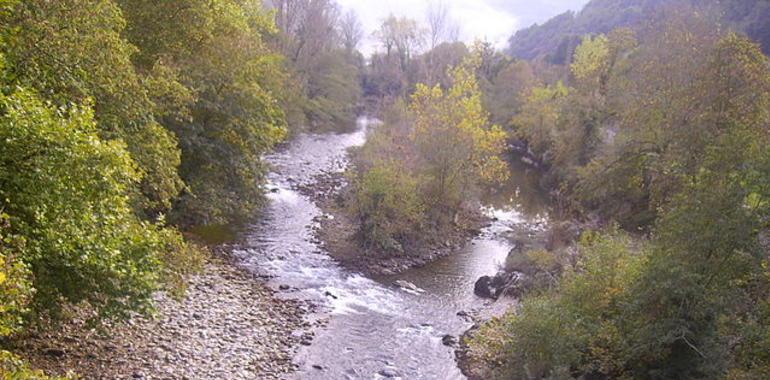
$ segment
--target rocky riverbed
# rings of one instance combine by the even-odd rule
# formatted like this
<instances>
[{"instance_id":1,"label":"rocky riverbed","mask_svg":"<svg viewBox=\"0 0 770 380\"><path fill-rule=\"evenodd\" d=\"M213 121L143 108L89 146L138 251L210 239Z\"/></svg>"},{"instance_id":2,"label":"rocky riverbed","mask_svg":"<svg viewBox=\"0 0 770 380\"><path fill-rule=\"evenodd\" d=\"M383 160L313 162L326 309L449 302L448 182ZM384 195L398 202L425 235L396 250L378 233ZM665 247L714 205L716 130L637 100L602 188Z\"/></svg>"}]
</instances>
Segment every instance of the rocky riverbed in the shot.
<instances>
[{"instance_id":1,"label":"rocky riverbed","mask_svg":"<svg viewBox=\"0 0 770 380\"><path fill-rule=\"evenodd\" d=\"M135 316L126 322L97 329L88 328L80 318L50 332L38 334L27 340L21 349L35 366L53 374L61 374L74 369L83 379L278 379L293 371L292 356L298 346L311 341L310 324L302 319L308 307L302 301L278 299L260 280L221 255L209 260L202 273L191 278L186 296L181 300L175 300L162 293L156 295L156 313L151 317Z\"/></svg>"},{"instance_id":2,"label":"rocky riverbed","mask_svg":"<svg viewBox=\"0 0 770 380\"><path fill-rule=\"evenodd\" d=\"M362 117L355 132L339 134L302 134L267 158L272 168L265 186L268 201L259 218L241 230L237 247L221 247L223 253L211 260L201 274L192 278L187 296L179 302L159 292L156 299L157 311L153 317L134 316L127 322L94 331L78 319L54 332L35 335L22 350L34 365L57 374L75 368L85 379L184 379L379 378L393 376L418 379L465 379L455 362L457 338L472 325L501 314L513 307L514 298L485 299L474 295L474 282L482 276L498 273L513 245L513 237L542 230L547 216L527 170L517 170L503 190L484 195L483 217L462 214L456 221L457 230L443 233L419 251L410 251L411 259L371 260L355 246L342 251L337 244L354 244L352 222L346 219L343 198L348 147L361 145L365 141L367 127L377 122Z\"/></svg>"}]
</instances>

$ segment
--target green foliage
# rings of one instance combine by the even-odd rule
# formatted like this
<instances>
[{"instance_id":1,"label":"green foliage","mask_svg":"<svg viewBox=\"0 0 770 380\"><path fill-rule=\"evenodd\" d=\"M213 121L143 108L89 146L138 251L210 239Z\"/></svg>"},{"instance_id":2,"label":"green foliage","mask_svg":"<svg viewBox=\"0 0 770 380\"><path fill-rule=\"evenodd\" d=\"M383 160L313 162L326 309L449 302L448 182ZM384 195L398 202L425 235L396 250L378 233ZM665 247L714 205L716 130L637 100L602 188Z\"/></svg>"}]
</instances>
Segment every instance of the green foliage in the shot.
<instances>
[{"instance_id":1,"label":"green foliage","mask_svg":"<svg viewBox=\"0 0 770 380\"><path fill-rule=\"evenodd\" d=\"M276 103L283 93L281 59L264 44L263 37L275 31L270 15L258 4L224 0L211 4L193 0L174 3L136 0L69 0L56 2L40 1L20 2L11 10L2 14L10 80L17 84L36 89L41 96L59 106L93 100L100 138L124 140L142 176L136 187L135 209L150 220L168 212L174 207L174 221L188 223L227 221L249 214L259 203L260 196L253 185L261 179L263 170L258 158L284 135L284 115Z\"/></svg>"},{"instance_id":2,"label":"green foliage","mask_svg":"<svg viewBox=\"0 0 770 380\"><path fill-rule=\"evenodd\" d=\"M22 325L24 315L28 310L28 306L30 299L34 293L30 283L30 272L26 264L20 261L23 254L24 238L5 232L11 230L7 215L0 212L0 337L4 337L18 331Z\"/></svg>"},{"instance_id":3,"label":"green foliage","mask_svg":"<svg viewBox=\"0 0 770 380\"><path fill-rule=\"evenodd\" d=\"M286 57L286 66L289 72L284 85L276 88L290 87L283 90L282 104L293 131L310 130L341 131L353 128L361 94L360 77L364 64L364 57L355 49L363 35L360 23L353 11L341 18L339 6L332 0L276 0L271 3L279 33L273 37L273 43Z\"/></svg>"},{"instance_id":4,"label":"green foliage","mask_svg":"<svg viewBox=\"0 0 770 380\"><path fill-rule=\"evenodd\" d=\"M128 21L127 36L139 49L136 61L140 68L150 73L146 80L160 122L176 135L181 152L180 175L188 187L175 204L172 220L185 225L226 223L249 216L261 202L261 193L257 185L263 178L265 169L261 162L261 156L285 135L285 119L275 94L282 94L280 78L284 77L281 57L271 52L263 38L276 30L270 15L261 9L259 3L248 4L230 0L220 0L210 4L198 1L180 2L161 2L138 0L121 0L120 4Z\"/></svg>"},{"instance_id":5,"label":"green foliage","mask_svg":"<svg viewBox=\"0 0 770 380\"><path fill-rule=\"evenodd\" d=\"M17 258L29 266L33 274L32 284L36 290L34 306L37 311L58 310L61 299L71 303L86 301L104 314L118 314L145 305L156 280L155 270L159 265L155 253L162 251L162 239L146 224L136 219L129 206L128 191L140 177L123 144L119 141L105 142L97 137L92 111L79 107L55 109L45 105L32 92L20 90L1 99L0 134L0 155L3 159L0 168L0 199L10 221L10 236L17 235L25 239L24 254Z\"/></svg>"},{"instance_id":6,"label":"green foliage","mask_svg":"<svg viewBox=\"0 0 770 380\"><path fill-rule=\"evenodd\" d=\"M155 124L152 117L152 104L131 62L131 57L137 50L121 37L126 24L117 5L111 0L92 0L38 1L20 1L12 10L1 15L3 27L1 32L6 42L4 52L8 62L8 77L13 83L37 90L39 95L61 107L70 103L83 104L93 101L100 137L108 139L124 139L143 176L138 193L144 197L135 204L151 215L167 211L173 199L182 190L182 183L176 172L179 162L179 153L173 136Z\"/></svg>"},{"instance_id":7,"label":"green foliage","mask_svg":"<svg viewBox=\"0 0 770 380\"><path fill-rule=\"evenodd\" d=\"M377 163L365 172L355 187L355 200L353 204L353 211L357 217L361 233L366 243L386 251L404 253L402 242L413 240L420 229L424 218L424 207L421 202L417 180L407 172L400 169L397 163Z\"/></svg>"},{"instance_id":8,"label":"green foliage","mask_svg":"<svg viewBox=\"0 0 770 380\"><path fill-rule=\"evenodd\" d=\"M452 80L451 87L444 89L437 85L432 88L419 83L408 104L397 99L387 112L384 125L376 126L358 155L355 195L355 209L365 241L391 251L400 251L403 246L427 235L442 236L474 197L478 188L483 185L493 185L507 178L507 164L499 157L503 151L505 134L498 126L490 125L487 114L483 107L477 77L481 57L477 51L448 73Z\"/></svg>"},{"instance_id":9,"label":"green foliage","mask_svg":"<svg viewBox=\"0 0 770 380\"><path fill-rule=\"evenodd\" d=\"M518 254L511 254L506 258L505 267L506 271L511 272L519 272L527 274L534 274L539 272L556 273L562 265L561 257L555 252L543 249L534 249Z\"/></svg>"},{"instance_id":10,"label":"green foliage","mask_svg":"<svg viewBox=\"0 0 770 380\"><path fill-rule=\"evenodd\" d=\"M560 81L554 85L532 88L520 111L512 120L516 136L528 142L530 150L539 157L546 159L545 155L552 149L555 139L556 125L558 121L561 104L570 91Z\"/></svg>"},{"instance_id":11,"label":"green foliage","mask_svg":"<svg viewBox=\"0 0 770 380\"><path fill-rule=\"evenodd\" d=\"M538 80L530 64L525 61L519 60L504 65L495 75L487 89L484 92L484 103L489 112L493 122L504 127L511 127L511 122L514 116L522 111L522 107L530 90L538 84Z\"/></svg>"},{"instance_id":12,"label":"green foliage","mask_svg":"<svg viewBox=\"0 0 770 380\"><path fill-rule=\"evenodd\" d=\"M553 141L546 152L554 171L559 171L560 186L587 210L600 210L607 219L624 222L625 227L637 227L628 217L639 217L650 230L649 241L641 237L641 247L616 232L605 235L585 235L581 243L578 269L565 272L556 290L525 298L520 312L497 321L475 342L502 374L516 378L596 377L601 378L763 378L767 373L767 304L770 279L767 274L767 243L761 237L768 229L770 118L770 64L757 45L735 33L716 37L701 19L683 18L661 25L660 32L637 45L625 32L585 41L572 67L577 84L561 104L546 102L557 110L557 121L547 129ZM587 143L582 137L589 132L606 137ZM608 101L609 94L621 94L624 89L623 102ZM503 330L504 340L486 336ZM531 131L524 136L536 141Z\"/></svg>"},{"instance_id":13,"label":"green foliage","mask_svg":"<svg viewBox=\"0 0 770 380\"><path fill-rule=\"evenodd\" d=\"M484 359L497 368L496 372L502 378L522 379L541 378L564 378L573 373L600 374L614 378L627 376L624 366L629 345L622 338L622 332L627 332L623 307L627 303L627 290L638 276L643 260L643 254L632 254L630 239L615 230L602 235L589 234L582 237L579 249L581 258L575 270L567 271L557 289L543 294L526 298L517 314L509 314L480 331L471 344L486 353Z\"/></svg>"},{"instance_id":14,"label":"green foliage","mask_svg":"<svg viewBox=\"0 0 770 380\"><path fill-rule=\"evenodd\" d=\"M482 183L496 183L507 179L507 166L500 156L504 148L505 134L497 125L489 126L488 115L483 107L476 74L480 59L477 51L465 59L463 63L451 70L452 86L445 91L437 85L432 88L422 84L418 84L412 96L409 107L413 120L413 129L412 138L421 161L419 170L425 174L427 181L427 202L432 209L455 211L472 187Z\"/></svg>"},{"instance_id":15,"label":"green foliage","mask_svg":"<svg viewBox=\"0 0 770 380\"><path fill-rule=\"evenodd\" d=\"M594 38L585 37L582 42L575 50L573 58L573 62L570 66L572 72L578 84L589 87L600 88L602 74L605 72L608 65L610 52L608 38L602 34Z\"/></svg>"},{"instance_id":16,"label":"green foliage","mask_svg":"<svg viewBox=\"0 0 770 380\"><path fill-rule=\"evenodd\" d=\"M118 317L149 310L151 292L163 288L181 297L187 276L201 269L206 251L186 242L179 232L166 224L166 213L178 224L228 222L251 213L261 200L259 183L263 178L262 155L285 135L285 120L279 102L286 97L287 77L282 57L272 52L263 39L276 31L271 15L259 2L230 0L165 2L133 0L4 1L0 1L0 254L0 336L21 333L24 322L48 316L57 317L64 308L84 306L97 312L99 317ZM14 378L44 378L4 351L0 366Z\"/></svg>"},{"instance_id":17,"label":"green foliage","mask_svg":"<svg viewBox=\"0 0 770 380\"><path fill-rule=\"evenodd\" d=\"M361 96L361 89L357 73L358 67L348 62L343 51L331 51L317 57L312 64L311 74L308 79L307 90L308 98L305 112L316 128L333 127L354 126L358 101Z\"/></svg>"},{"instance_id":18,"label":"green foliage","mask_svg":"<svg viewBox=\"0 0 770 380\"><path fill-rule=\"evenodd\" d=\"M41 371L32 369L22 360L8 351L2 350L0 348L0 379L5 380L58 380L77 379L73 376L57 377L51 377L47 376Z\"/></svg>"}]
</instances>

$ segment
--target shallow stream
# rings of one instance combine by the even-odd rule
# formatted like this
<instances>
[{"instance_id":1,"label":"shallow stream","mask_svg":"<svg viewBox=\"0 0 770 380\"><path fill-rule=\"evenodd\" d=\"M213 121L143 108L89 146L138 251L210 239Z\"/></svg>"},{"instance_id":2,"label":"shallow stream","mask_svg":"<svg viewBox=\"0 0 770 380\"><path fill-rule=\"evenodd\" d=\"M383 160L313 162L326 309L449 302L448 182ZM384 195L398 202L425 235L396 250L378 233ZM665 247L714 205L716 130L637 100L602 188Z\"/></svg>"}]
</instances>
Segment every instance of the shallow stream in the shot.
<instances>
[{"instance_id":1,"label":"shallow stream","mask_svg":"<svg viewBox=\"0 0 770 380\"><path fill-rule=\"evenodd\" d=\"M535 175L516 163L512 165L513 172L504 192L485 195L484 202L493 221L464 249L421 268L412 269L398 275L369 278L341 267L326 253L313 236L313 228L322 212L313 202L296 190L297 186L311 184L316 176L330 170L343 170L347 164L347 148L365 143L367 129L376 125L375 120L360 118L355 132L339 134L302 134L291 140L286 146L267 158L273 169L269 176L269 203L259 220L246 230L246 245L236 253L255 272L270 277L269 284L284 297L318 300L324 310L319 314L329 322L317 330L311 344L301 348L295 360L299 368L293 376L303 379L367 379L390 378L417 379L464 379L454 360L454 348L444 345L441 340L446 334L456 337L472 325L468 318L457 315L461 311L483 315L500 313L510 303L502 302L492 303L474 296L473 285L478 277L497 273L511 247L509 237L512 233L542 229L545 223L545 204L535 185ZM408 281L420 289L403 289L395 285L396 280Z\"/></svg>"}]
</instances>

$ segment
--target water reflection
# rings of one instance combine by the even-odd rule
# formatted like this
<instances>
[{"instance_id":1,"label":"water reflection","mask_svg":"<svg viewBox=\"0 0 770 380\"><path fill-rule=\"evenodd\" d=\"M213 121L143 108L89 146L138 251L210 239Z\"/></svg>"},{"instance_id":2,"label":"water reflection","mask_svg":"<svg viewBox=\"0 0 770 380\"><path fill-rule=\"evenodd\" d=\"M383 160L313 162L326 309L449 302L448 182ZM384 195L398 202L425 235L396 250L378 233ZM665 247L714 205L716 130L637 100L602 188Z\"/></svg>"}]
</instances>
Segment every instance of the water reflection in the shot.
<instances>
[{"instance_id":1,"label":"water reflection","mask_svg":"<svg viewBox=\"0 0 770 380\"><path fill-rule=\"evenodd\" d=\"M489 207L501 210L514 210L522 216L529 218L543 218L547 216L548 204L548 200L546 194L539 187L540 173L535 169L525 164L516 156L510 156L508 159L508 165L511 170L511 174L505 183L497 188L490 189L484 192L483 196L484 204Z\"/></svg>"}]
</instances>

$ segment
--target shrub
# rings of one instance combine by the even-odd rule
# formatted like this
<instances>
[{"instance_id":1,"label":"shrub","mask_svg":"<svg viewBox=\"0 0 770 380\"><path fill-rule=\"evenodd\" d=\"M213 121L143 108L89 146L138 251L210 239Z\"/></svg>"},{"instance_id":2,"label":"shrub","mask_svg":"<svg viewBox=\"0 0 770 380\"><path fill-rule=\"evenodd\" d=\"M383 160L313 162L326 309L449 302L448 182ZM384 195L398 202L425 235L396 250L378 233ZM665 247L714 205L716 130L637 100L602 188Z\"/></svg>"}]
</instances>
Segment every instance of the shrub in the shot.
<instances>
[{"instance_id":1,"label":"shrub","mask_svg":"<svg viewBox=\"0 0 770 380\"><path fill-rule=\"evenodd\" d=\"M504 378L524 379L535 378L561 378L572 373L592 374L599 373L615 378L622 378L628 375L625 371L628 342L622 339L627 327L623 321L628 317L623 314L629 285L638 277L643 255L630 254L631 241L621 233L612 231L606 234L585 234L580 242L581 258L576 270L567 270L558 288L543 294L526 298L519 312L509 314L480 331L473 343L485 352L485 360L497 367L497 373ZM531 259L537 261L539 254Z\"/></svg>"},{"instance_id":2,"label":"shrub","mask_svg":"<svg viewBox=\"0 0 770 380\"><path fill-rule=\"evenodd\" d=\"M98 137L92 111L86 107L54 108L41 102L33 92L18 90L0 99L0 207L7 214L10 225L3 235L23 237L25 245L21 255L11 257L24 263L32 272L32 285L36 291L32 303L34 311L56 313L64 303L87 302L103 315L116 315L148 306L150 293L157 287L161 263L158 257L170 247L159 226L137 220L130 206L130 191L141 178L122 141L105 142Z\"/></svg>"},{"instance_id":3,"label":"shrub","mask_svg":"<svg viewBox=\"0 0 770 380\"><path fill-rule=\"evenodd\" d=\"M51 377L47 376L41 371L32 369L22 360L11 353L0 349L0 380L58 380L75 379L71 376L61 377Z\"/></svg>"},{"instance_id":4,"label":"shrub","mask_svg":"<svg viewBox=\"0 0 770 380\"><path fill-rule=\"evenodd\" d=\"M7 336L19 330L23 321L23 316L27 309L29 301L33 293L30 283L30 272L26 265L19 260L24 243L24 239L6 232L10 228L7 215L0 212L0 337Z\"/></svg>"},{"instance_id":5,"label":"shrub","mask_svg":"<svg viewBox=\"0 0 770 380\"><path fill-rule=\"evenodd\" d=\"M363 173L356 186L356 193L353 210L359 221L359 231L365 243L387 251L403 253L403 244L414 238L415 234L423 220L423 207L420 201L417 182L409 173L399 169L394 163L379 163Z\"/></svg>"}]
</instances>

